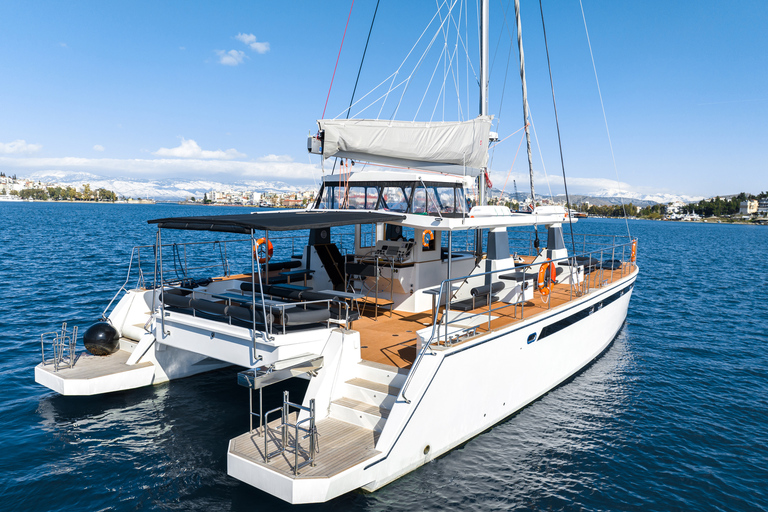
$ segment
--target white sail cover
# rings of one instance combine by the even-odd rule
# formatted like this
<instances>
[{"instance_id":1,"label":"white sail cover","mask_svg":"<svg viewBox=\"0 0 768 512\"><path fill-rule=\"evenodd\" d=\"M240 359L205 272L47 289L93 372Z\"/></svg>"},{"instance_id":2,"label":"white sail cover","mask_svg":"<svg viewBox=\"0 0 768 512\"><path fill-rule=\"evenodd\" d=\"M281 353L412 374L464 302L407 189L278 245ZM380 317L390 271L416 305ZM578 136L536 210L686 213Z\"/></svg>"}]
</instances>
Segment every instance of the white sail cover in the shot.
<instances>
[{"instance_id":1,"label":"white sail cover","mask_svg":"<svg viewBox=\"0 0 768 512\"><path fill-rule=\"evenodd\" d=\"M477 176L487 164L491 116L481 116L465 122L416 122L360 119L335 120L325 119L317 121L320 129L324 131L323 158L335 157L444 172L452 174Z\"/></svg>"}]
</instances>

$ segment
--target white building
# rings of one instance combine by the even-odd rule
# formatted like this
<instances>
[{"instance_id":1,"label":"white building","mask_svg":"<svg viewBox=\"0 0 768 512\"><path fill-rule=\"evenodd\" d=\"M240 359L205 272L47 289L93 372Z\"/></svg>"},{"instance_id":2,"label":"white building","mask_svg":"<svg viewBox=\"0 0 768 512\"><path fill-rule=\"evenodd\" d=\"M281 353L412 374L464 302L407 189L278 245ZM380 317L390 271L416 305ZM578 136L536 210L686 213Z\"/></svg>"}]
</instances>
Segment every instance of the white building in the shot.
<instances>
[{"instance_id":1,"label":"white building","mask_svg":"<svg viewBox=\"0 0 768 512\"><path fill-rule=\"evenodd\" d=\"M740 203L740 209L739 213L742 215L749 215L757 213L759 204L757 200L747 200Z\"/></svg>"}]
</instances>

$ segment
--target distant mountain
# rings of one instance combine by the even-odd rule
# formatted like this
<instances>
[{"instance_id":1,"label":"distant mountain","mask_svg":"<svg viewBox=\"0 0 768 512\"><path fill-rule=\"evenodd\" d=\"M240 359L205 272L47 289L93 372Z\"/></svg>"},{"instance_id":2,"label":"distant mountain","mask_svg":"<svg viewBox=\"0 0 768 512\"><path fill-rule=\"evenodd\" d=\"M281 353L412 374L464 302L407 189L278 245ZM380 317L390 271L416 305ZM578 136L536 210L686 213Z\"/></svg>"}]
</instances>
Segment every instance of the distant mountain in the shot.
<instances>
[{"instance_id":1,"label":"distant mountain","mask_svg":"<svg viewBox=\"0 0 768 512\"><path fill-rule=\"evenodd\" d=\"M289 185L283 182L253 181L246 180L230 183L202 180L164 179L152 180L129 178L116 178L100 176L83 172L49 171L38 171L27 178L49 184L54 183L67 186L80 186L88 182L92 189L103 188L114 191L120 196L136 198L149 198L159 200L182 200L192 196L200 198L208 191L223 191L272 193L299 192L313 187ZM587 201L591 204L599 206L621 204L622 200L625 204L630 202L637 206L645 206L661 203L665 204L676 201L681 201L686 203L695 202L705 198L681 195L661 194L645 195L614 190L604 190L585 195L571 195L571 203L577 204ZM565 195L559 195L552 197L540 194L540 198L548 198L558 201L565 201ZM514 194L506 191L503 195L506 200L514 200ZM489 197L498 197L501 191L493 188ZM523 201L528 195L521 192L520 197Z\"/></svg>"},{"instance_id":2,"label":"distant mountain","mask_svg":"<svg viewBox=\"0 0 768 512\"><path fill-rule=\"evenodd\" d=\"M636 206L643 207L661 203L666 204L677 201L688 203L700 201L704 196L698 197L668 194L657 194L647 195L609 190L603 190L586 195L582 194L571 194L570 199L572 204L576 205L588 201L591 205L600 206L615 205L632 203ZM537 194L537 198L545 198L557 201L565 201L565 194L550 196ZM510 200L514 199L514 193L507 192L503 194L505 199ZM492 197L497 197L500 192L497 188L492 191ZM521 192L520 199L523 200L529 196Z\"/></svg>"},{"instance_id":3,"label":"distant mountain","mask_svg":"<svg viewBox=\"0 0 768 512\"><path fill-rule=\"evenodd\" d=\"M182 200L191 196L202 198L206 192L215 191L255 192L268 193L299 192L307 189L280 182L252 181L242 181L231 183L223 183L214 181L173 179L147 180L128 178L114 178L95 175L90 173L57 171L40 171L28 176L28 179L48 184L57 184L67 186L80 186L87 183L93 189L103 188L113 191L120 196L136 198L149 198L157 200Z\"/></svg>"}]
</instances>

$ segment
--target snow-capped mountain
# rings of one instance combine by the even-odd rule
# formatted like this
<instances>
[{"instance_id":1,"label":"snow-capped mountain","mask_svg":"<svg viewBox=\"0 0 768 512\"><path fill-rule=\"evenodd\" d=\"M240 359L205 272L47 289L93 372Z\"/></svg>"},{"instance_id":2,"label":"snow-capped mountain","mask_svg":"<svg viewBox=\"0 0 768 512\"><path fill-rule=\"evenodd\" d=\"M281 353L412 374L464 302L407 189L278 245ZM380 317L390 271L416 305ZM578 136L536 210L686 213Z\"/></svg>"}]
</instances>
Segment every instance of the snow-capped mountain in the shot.
<instances>
[{"instance_id":1,"label":"snow-capped mountain","mask_svg":"<svg viewBox=\"0 0 768 512\"><path fill-rule=\"evenodd\" d=\"M203 180L164 179L150 180L104 177L88 173L78 172L69 173L64 171L41 171L29 175L28 179L48 184L56 184L66 186L80 186L87 183L93 189L102 188L113 191L120 196L136 198L149 198L159 200L181 200L192 196L200 198L207 192L216 191L254 192L269 193L297 192L306 190L306 187L293 186L282 182L250 181L242 181L231 183L225 183Z\"/></svg>"},{"instance_id":2,"label":"snow-capped mountain","mask_svg":"<svg viewBox=\"0 0 768 512\"><path fill-rule=\"evenodd\" d=\"M649 194L643 194L617 190L613 189L606 189L590 194L592 197L610 198L623 198L626 200L636 200L666 204L673 202L681 202L686 203L697 202L706 198L703 196L692 196L663 193Z\"/></svg>"}]
</instances>

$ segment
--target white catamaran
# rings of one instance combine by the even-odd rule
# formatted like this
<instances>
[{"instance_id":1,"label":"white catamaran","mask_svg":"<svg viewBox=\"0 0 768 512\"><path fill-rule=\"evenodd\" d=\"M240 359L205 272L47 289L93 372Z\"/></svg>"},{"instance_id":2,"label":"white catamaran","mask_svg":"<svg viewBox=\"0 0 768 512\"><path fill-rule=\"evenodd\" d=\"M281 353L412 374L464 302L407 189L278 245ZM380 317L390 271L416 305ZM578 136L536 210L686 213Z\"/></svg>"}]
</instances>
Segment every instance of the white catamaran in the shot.
<instances>
[{"instance_id":1,"label":"white catamaran","mask_svg":"<svg viewBox=\"0 0 768 512\"><path fill-rule=\"evenodd\" d=\"M155 244L134 248L127 276L139 275L135 286L124 285L105 310L103 321L89 328L82 339L89 353L76 353L77 328L41 336L42 362L35 369L36 381L64 395L92 395L147 386L231 365L239 367L238 382L250 389L250 429L229 441L227 464L229 475L291 503L323 502L358 488L373 491L434 459L504 419L574 375L605 351L624 323L637 274L634 238L579 235L570 252L563 236L563 226L575 222L561 206L538 206L526 214L484 204L489 144L495 139L487 109L488 59L488 4L481 2L481 106L478 118L459 122L403 122L365 119L323 120L308 142L309 152L344 160L343 171L325 176L315 202L305 210L158 219ZM281 407L265 412L261 398L263 388L298 376L309 380L303 402L292 402L287 392ZM239 234L241 239L178 243L162 241L173 229ZM208 247L217 251L221 272L214 277L203 277L213 266L193 263L192 252ZM231 271L237 251L248 256L249 268ZM351 161L368 165L364 171L347 172ZM538 228L546 228L546 246L539 247ZM519 229L528 227L531 236L521 241Z\"/></svg>"}]
</instances>

